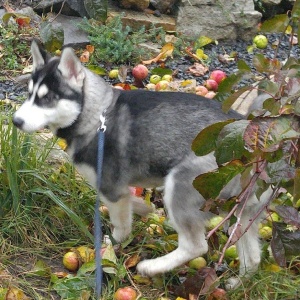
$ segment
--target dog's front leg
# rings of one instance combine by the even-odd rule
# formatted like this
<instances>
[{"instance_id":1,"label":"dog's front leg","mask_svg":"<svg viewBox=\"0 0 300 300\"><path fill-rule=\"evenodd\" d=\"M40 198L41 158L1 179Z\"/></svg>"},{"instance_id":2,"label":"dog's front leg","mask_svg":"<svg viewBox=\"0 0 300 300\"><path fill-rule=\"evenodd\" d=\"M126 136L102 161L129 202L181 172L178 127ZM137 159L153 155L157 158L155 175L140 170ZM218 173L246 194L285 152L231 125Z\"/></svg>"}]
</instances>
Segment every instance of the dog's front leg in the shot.
<instances>
[{"instance_id":1,"label":"dog's front leg","mask_svg":"<svg viewBox=\"0 0 300 300\"><path fill-rule=\"evenodd\" d=\"M125 195L120 197L118 201L114 202L110 201L104 197L100 199L105 203L108 208L111 222L114 227L113 232L113 237L116 242L121 242L125 240L131 232L132 224L132 202L129 195Z\"/></svg>"}]
</instances>

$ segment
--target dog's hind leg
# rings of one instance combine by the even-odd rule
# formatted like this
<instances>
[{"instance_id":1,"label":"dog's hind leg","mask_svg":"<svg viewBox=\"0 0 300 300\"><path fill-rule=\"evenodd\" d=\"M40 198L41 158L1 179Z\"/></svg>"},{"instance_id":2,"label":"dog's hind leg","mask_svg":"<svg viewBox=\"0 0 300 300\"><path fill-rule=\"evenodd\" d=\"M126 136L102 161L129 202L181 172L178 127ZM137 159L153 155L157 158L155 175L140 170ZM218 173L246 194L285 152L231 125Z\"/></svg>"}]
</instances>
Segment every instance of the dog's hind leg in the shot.
<instances>
[{"instance_id":1,"label":"dog's hind leg","mask_svg":"<svg viewBox=\"0 0 300 300\"><path fill-rule=\"evenodd\" d=\"M132 224L132 201L129 194L125 195L115 202L108 201L103 195L100 199L104 202L108 209L111 223L114 227L112 235L116 242L120 242L125 240L131 232Z\"/></svg>"},{"instance_id":2,"label":"dog's hind leg","mask_svg":"<svg viewBox=\"0 0 300 300\"><path fill-rule=\"evenodd\" d=\"M238 255L240 263L239 272L239 277L247 277L252 275L258 269L261 259L261 248L259 239L258 234L258 227L260 220L259 216L252 224L240 239L236 243L237 247ZM248 226L250 221L256 213L267 201L271 195L272 191L269 189L262 194L259 201L254 192L248 200L247 206L244 211L241 217L241 231L244 232ZM240 278L236 277L233 277L226 281L226 289L233 289L237 287L241 282Z\"/></svg>"},{"instance_id":3,"label":"dog's hind leg","mask_svg":"<svg viewBox=\"0 0 300 300\"><path fill-rule=\"evenodd\" d=\"M139 263L137 267L138 272L144 275L152 276L158 273L164 273L189 261L190 260L207 252L208 248L207 242L205 238L205 215L199 211L203 200L200 194L196 191L192 185L193 180L199 173L198 171L188 169L183 165L174 170L167 176L165 184L165 190L164 201L171 224L178 234L178 248L172 252L164 256L155 259L145 260Z\"/></svg>"}]
</instances>

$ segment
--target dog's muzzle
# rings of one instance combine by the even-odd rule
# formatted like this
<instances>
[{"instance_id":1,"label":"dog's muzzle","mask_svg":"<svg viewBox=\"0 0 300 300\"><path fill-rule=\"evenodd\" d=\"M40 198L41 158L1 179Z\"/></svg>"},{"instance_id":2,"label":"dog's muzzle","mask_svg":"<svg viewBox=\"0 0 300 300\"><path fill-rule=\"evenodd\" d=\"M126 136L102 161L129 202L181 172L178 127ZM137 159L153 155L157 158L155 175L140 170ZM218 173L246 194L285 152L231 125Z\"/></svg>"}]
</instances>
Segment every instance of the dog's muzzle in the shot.
<instances>
[{"instance_id":1,"label":"dog's muzzle","mask_svg":"<svg viewBox=\"0 0 300 300\"><path fill-rule=\"evenodd\" d=\"M12 121L13 123L16 127L21 129L24 123L24 120L22 118L16 117L14 116Z\"/></svg>"}]
</instances>

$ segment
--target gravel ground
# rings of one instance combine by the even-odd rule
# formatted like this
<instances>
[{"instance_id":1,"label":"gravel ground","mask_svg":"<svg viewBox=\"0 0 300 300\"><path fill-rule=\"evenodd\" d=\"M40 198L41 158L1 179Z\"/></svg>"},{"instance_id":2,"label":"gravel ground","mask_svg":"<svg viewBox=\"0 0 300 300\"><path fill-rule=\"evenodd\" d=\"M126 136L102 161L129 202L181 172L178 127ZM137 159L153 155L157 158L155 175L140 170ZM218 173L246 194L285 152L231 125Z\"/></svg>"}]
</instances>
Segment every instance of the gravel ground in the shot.
<instances>
[{"instance_id":1,"label":"gravel ground","mask_svg":"<svg viewBox=\"0 0 300 300\"><path fill-rule=\"evenodd\" d=\"M219 55L231 54L233 52L237 53L237 59L241 59L243 60L254 69L252 65L252 60L255 53L262 53L270 58L274 57L274 50L272 47L273 43L279 40L279 35L273 34L269 34L268 36L269 43L266 49L261 50L255 49L253 53L248 53L247 48L252 43L238 40L234 42L221 42L217 45L209 45L205 47L204 52L209 56L210 60L209 69L211 71L215 69L221 69L228 74L234 74L237 70L237 60L226 63L222 62L218 59ZM27 97L27 87L26 80L21 82L17 82L14 80L5 80L0 82L0 99L8 98L8 99L19 102L19 101ZM166 67L178 72L176 76L177 79L196 79L199 84L202 84L209 76L209 72L204 75L205 76L197 77L192 75L187 72L188 68L194 64L194 61L188 57L182 57L173 59L166 62ZM290 50L289 37L285 35L280 44L277 57L283 61L288 58L288 54L290 51L290 56L298 58L300 55L300 50L297 44ZM114 83L106 76L103 78L110 83ZM245 81L240 84L244 85L250 83ZM157 67L157 65L151 65L150 68ZM131 79L130 76L128 76L129 83Z\"/></svg>"}]
</instances>

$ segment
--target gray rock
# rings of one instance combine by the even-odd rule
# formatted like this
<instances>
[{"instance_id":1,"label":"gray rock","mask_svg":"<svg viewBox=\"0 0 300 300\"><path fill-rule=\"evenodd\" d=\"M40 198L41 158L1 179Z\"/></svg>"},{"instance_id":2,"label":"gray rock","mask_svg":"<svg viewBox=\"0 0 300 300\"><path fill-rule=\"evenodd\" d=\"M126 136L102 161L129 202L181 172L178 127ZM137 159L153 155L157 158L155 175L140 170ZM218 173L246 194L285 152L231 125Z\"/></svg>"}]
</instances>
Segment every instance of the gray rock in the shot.
<instances>
[{"instance_id":1,"label":"gray rock","mask_svg":"<svg viewBox=\"0 0 300 300\"><path fill-rule=\"evenodd\" d=\"M150 0L119 0L119 5L124 8L128 9L131 8L141 11L145 10L149 6L150 2Z\"/></svg>"},{"instance_id":2,"label":"gray rock","mask_svg":"<svg viewBox=\"0 0 300 300\"><path fill-rule=\"evenodd\" d=\"M156 9L158 10L162 13L170 13L173 9L174 4L179 1L175 0L150 0L151 5Z\"/></svg>"},{"instance_id":3,"label":"gray rock","mask_svg":"<svg viewBox=\"0 0 300 300\"><path fill-rule=\"evenodd\" d=\"M54 20L53 22L64 29L64 46L69 46L75 48L79 48L89 44L89 40L87 34L83 31L78 28L76 24L77 24L82 21L82 18L78 17L74 17L62 15L58 15Z\"/></svg>"},{"instance_id":4,"label":"gray rock","mask_svg":"<svg viewBox=\"0 0 300 300\"><path fill-rule=\"evenodd\" d=\"M251 38L256 32L257 25L261 19L261 14L254 10L254 5L252 0L225 1L211 0L182 0L179 9L177 19L177 30L182 33L191 36L195 36L205 35L218 40L233 40L237 38L241 38L246 40Z\"/></svg>"},{"instance_id":5,"label":"gray rock","mask_svg":"<svg viewBox=\"0 0 300 300\"><path fill-rule=\"evenodd\" d=\"M62 14L74 16L89 17L87 12L84 6L84 1L80 0L64 0L52 0L43 0L38 2L38 4L33 8L37 11L41 11L46 12L51 10L52 11L57 13L60 11Z\"/></svg>"}]
</instances>

